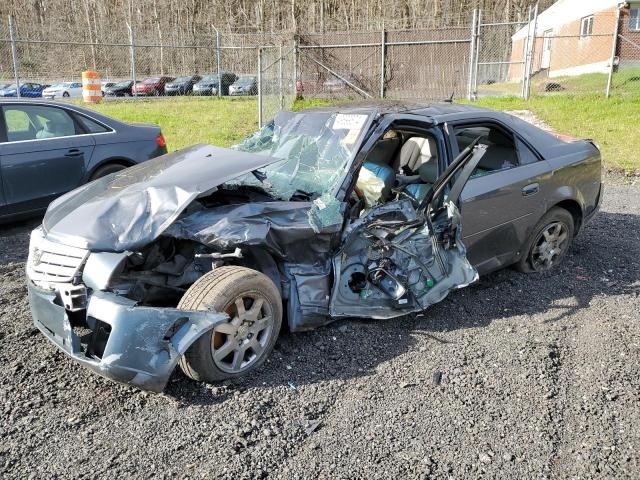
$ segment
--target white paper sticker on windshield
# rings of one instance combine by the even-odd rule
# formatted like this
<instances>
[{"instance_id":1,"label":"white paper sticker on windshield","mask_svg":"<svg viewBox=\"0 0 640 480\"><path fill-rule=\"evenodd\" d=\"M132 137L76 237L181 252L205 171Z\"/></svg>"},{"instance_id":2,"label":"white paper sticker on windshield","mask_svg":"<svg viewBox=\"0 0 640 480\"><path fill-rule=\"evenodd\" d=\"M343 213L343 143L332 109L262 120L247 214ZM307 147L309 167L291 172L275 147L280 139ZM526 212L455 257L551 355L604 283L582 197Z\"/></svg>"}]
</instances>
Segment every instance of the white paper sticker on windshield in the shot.
<instances>
[{"instance_id":1,"label":"white paper sticker on windshield","mask_svg":"<svg viewBox=\"0 0 640 480\"><path fill-rule=\"evenodd\" d=\"M367 115L359 114L337 114L335 118L334 123L332 128L335 130L339 129L343 129L354 130L352 129L360 130L363 126L367 118Z\"/></svg>"},{"instance_id":2,"label":"white paper sticker on windshield","mask_svg":"<svg viewBox=\"0 0 640 480\"><path fill-rule=\"evenodd\" d=\"M323 210L326 208L326 204L319 198L318 197L315 201L314 199L314 203L318 208L319 210Z\"/></svg>"},{"instance_id":3,"label":"white paper sticker on windshield","mask_svg":"<svg viewBox=\"0 0 640 480\"><path fill-rule=\"evenodd\" d=\"M343 139L341 140L343 144L351 145L355 143L356 143L357 140L360 132L360 129L351 129Z\"/></svg>"}]
</instances>

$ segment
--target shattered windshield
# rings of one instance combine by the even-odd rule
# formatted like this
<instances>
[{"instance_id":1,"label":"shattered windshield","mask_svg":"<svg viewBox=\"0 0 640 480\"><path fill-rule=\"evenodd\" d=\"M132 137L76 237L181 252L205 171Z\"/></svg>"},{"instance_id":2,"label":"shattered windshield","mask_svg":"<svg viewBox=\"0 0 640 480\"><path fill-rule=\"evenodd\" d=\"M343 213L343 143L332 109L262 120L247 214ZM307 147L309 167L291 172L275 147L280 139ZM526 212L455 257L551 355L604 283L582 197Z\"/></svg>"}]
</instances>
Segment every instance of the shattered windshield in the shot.
<instances>
[{"instance_id":1,"label":"shattered windshield","mask_svg":"<svg viewBox=\"0 0 640 480\"><path fill-rule=\"evenodd\" d=\"M346 114L330 112L295 113L289 112L280 112L274 120L260 130L232 148L242 151L274 157L282 160L229 182L227 186L239 185L259 187L276 199L289 200L293 197L310 200L332 191L343 174L348 162L357 151L367 126L370 114Z\"/></svg>"}]
</instances>

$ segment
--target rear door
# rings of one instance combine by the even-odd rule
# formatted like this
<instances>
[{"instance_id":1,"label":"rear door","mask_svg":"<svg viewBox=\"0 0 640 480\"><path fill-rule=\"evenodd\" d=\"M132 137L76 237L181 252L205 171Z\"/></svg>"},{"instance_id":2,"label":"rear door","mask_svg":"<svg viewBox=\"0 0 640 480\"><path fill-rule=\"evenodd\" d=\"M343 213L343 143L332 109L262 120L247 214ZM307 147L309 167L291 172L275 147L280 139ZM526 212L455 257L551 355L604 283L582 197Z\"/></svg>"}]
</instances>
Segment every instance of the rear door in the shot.
<instances>
[{"instance_id":1,"label":"rear door","mask_svg":"<svg viewBox=\"0 0 640 480\"><path fill-rule=\"evenodd\" d=\"M80 185L85 176L85 169L93 151L95 143L91 135L85 135L83 129L65 109L56 106L22 103L2 105L1 114L5 125L6 141L0 144L0 173L5 200L4 213L11 214L43 209L55 198Z\"/></svg>"},{"instance_id":2,"label":"rear door","mask_svg":"<svg viewBox=\"0 0 640 480\"><path fill-rule=\"evenodd\" d=\"M546 210L544 190L549 169L547 163L538 156L531 147L506 126L497 122L488 120L470 123L459 123L446 125L452 150L455 154L474 139L480 137L480 143L487 146L486 153L464 188L460 198L463 227L463 241L468 250L468 258L481 274L513 263L527 238L532 227Z\"/></svg>"}]
</instances>

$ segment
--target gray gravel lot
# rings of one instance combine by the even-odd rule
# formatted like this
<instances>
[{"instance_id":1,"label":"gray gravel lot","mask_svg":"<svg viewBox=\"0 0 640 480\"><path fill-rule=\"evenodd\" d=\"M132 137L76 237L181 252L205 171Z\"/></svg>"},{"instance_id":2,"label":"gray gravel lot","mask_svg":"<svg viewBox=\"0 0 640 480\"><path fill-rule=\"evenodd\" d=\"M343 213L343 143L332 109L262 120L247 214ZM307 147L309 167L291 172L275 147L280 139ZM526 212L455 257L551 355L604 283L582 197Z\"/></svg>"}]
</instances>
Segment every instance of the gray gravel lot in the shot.
<instances>
[{"instance_id":1,"label":"gray gravel lot","mask_svg":"<svg viewBox=\"0 0 640 480\"><path fill-rule=\"evenodd\" d=\"M109 382L76 365L50 345L31 325L23 276L29 232L38 222L0 227L0 478L190 477L267 478L640 478L640 188L610 179L601 214L580 234L563 266L550 274L525 276L506 269L456 293L418 317L387 321L341 321L312 333L282 335L269 362L251 377L237 384L196 385L177 371L164 395L150 394Z\"/></svg>"}]
</instances>

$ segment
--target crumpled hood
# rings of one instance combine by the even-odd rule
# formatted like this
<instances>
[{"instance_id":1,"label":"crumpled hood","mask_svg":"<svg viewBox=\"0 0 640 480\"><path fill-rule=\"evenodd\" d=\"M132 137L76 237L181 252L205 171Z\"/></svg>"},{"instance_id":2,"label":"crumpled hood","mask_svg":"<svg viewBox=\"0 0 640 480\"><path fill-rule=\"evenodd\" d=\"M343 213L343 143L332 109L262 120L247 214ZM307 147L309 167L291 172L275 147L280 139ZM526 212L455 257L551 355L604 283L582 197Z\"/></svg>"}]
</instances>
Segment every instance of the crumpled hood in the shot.
<instances>
[{"instance_id":1,"label":"crumpled hood","mask_svg":"<svg viewBox=\"0 0 640 480\"><path fill-rule=\"evenodd\" d=\"M117 252L137 249L151 242L173 223L183 210L198 196L211 192L218 186L232 179L275 162L280 159L206 145L196 145L148 161L97 180L70 192L51 203L43 220L43 227L49 240L96 251L108 251Z\"/></svg>"}]
</instances>

